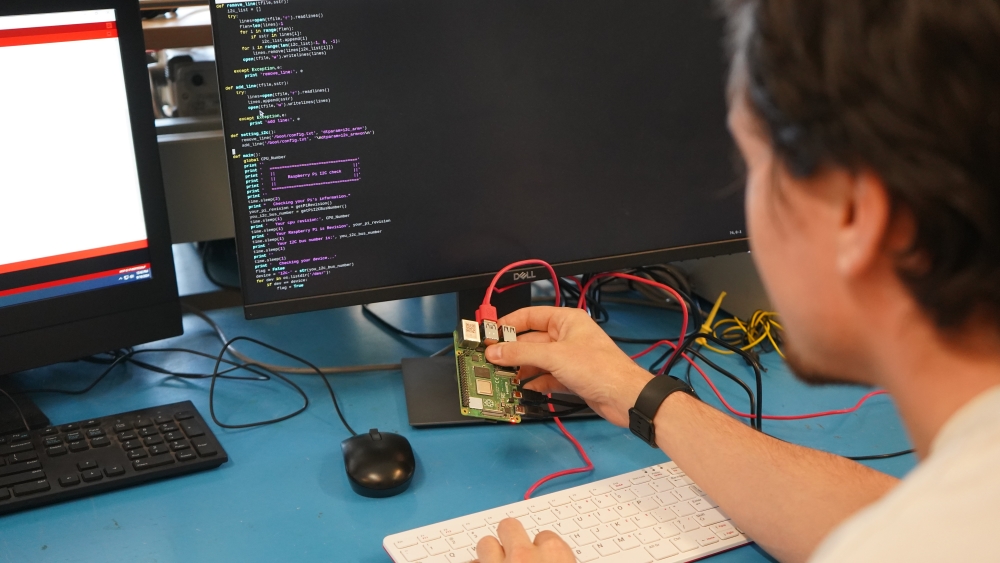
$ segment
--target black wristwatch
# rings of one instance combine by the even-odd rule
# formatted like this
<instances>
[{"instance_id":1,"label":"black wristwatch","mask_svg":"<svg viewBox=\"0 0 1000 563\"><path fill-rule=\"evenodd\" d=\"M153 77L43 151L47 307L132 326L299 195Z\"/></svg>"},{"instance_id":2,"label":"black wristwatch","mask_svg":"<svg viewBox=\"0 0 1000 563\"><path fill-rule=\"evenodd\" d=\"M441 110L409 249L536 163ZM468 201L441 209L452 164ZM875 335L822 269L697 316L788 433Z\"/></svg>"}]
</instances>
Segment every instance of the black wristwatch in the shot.
<instances>
[{"instance_id":1,"label":"black wristwatch","mask_svg":"<svg viewBox=\"0 0 1000 563\"><path fill-rule=\"evenodd\" d=\"M632 433L647 443L652 447L657 448L653 419L661 404L674 392L684 392L696 398L697 396L691 387L682 381L671 376L663 375L656 377L649 381L640 393L633 408L629 410L629 427Z\"/></svg>"}]
</instances>

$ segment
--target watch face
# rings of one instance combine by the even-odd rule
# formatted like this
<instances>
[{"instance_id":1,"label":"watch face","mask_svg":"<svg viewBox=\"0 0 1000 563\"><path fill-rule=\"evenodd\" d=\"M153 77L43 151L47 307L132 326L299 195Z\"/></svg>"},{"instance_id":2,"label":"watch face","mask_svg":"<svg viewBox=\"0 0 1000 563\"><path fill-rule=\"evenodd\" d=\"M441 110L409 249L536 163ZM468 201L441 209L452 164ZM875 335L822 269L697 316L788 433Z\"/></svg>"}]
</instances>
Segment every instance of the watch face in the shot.
<instances>
[{"instance_id":1,"label":"watch face","mask_svg":"<svg viewBox=\"0 0 1000 563\"><path fill-rule=\"evenodd\" d=\"M648 417L634 408L629 410L629 428L632 433L653 447L656 447L653 421Z\"/></svg>"}]
</instances>

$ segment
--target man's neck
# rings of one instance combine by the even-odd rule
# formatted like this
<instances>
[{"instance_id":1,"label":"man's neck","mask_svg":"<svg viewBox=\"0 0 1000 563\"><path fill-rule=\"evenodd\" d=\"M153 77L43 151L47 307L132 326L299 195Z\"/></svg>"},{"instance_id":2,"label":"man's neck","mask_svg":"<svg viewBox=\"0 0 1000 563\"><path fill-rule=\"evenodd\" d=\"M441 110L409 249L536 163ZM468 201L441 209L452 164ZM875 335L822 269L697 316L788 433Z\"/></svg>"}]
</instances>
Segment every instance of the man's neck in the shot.
<instances>
[{"instance_id":1,"label":"man's neck","mask_svg":"<svg viewBox=\"0 0 1000 563\"><path fill-rule=\"evenodd\" d=\"M1000 384L1000 362L995 331L991 328L965 332L969 336L960 338L945 338L929 321L901 323L892 337L880 339L882 362L876 384L884 387L892 394L911 436L918 455L922 458L928 457L934 439L952 416L981 393Z\"/></svg>"}]
</instances>

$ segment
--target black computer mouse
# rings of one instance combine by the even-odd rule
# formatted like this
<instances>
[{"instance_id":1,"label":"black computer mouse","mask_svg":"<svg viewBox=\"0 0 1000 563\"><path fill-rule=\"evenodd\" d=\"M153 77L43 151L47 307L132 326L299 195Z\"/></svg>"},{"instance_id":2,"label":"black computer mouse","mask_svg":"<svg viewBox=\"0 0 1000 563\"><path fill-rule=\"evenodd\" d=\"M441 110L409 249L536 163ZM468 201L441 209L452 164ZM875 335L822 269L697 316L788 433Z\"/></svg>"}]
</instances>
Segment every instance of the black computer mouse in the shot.
<instances>
[{"instance_id":1,"label":"black computer mouse","mask_svg":"<svg viewBox=\"0 0 1000 563\"><path fill-rule=\"evenodd\" d=\"M341 445L348 479L352 488L357 494L368 497L389 497L405 491L410 484L416 468L416 463L412 449L407 439L400 435L371 429L368 433L356 435L343 441Z\"/></svg>"}]
</instances>

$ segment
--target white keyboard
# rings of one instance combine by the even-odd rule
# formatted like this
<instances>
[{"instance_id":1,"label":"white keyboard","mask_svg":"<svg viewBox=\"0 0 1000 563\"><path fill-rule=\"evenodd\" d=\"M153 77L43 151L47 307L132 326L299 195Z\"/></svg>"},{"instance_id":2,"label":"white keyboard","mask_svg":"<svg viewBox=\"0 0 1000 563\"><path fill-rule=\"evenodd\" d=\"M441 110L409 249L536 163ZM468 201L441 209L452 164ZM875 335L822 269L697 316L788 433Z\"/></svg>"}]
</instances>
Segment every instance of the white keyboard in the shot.
<instances>
[{"instance_id":1,"label":"white keyboard","mask_svg":"<svg viewBox=\"0 0 1000 563\"><path fill-rule=\"evenodd\" d=\"M505 518L514 517L523 524L532 540L542 530L550 530L560 535L571 547L579 562L617 563L688 562L744 545L751 542L673 462L663 464L520 502L388 536L383 540L383 546L395 563L469 563L477 560L476 545L483 536L496 535L497 524Z\"/></svg>"}]
</instances>

